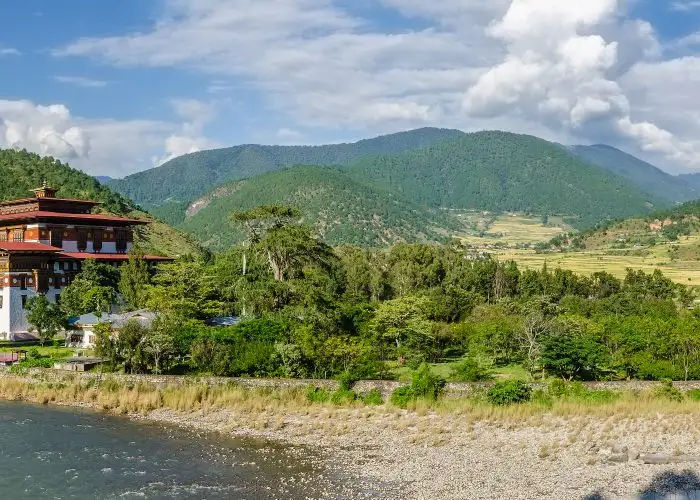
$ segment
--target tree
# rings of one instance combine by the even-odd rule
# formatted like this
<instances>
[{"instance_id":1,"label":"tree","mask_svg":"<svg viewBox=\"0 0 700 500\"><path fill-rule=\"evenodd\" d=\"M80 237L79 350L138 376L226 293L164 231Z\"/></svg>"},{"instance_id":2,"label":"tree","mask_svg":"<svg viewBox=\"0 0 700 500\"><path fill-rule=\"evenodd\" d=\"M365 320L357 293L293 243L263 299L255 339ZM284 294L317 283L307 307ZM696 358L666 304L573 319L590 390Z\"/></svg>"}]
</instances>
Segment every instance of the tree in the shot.
<instances>
[{"instance_id":1,"label":"tree","mask_svg":"<svg viewBox=\"0 0 700 500\"><path fill-rule=\"evenodd\" d=\"M183 318L204 319L220 313L223 308L214 284L214 280L210 273L210 267L202 261L183 258L172 263L164 264L159 267L159 272L154 275L147 303L149 309Z\"/></svg>"},{"instance_id":2,"label":"tree","mask_svg":"<svg viewBox=\"0 0 700 500\"><path fill-rule=\"evenodd\" d=\"M574 379L585 380L593 380L597 379L606 358L604 346L587 330L585 322L575 318L561 318L553 323L553 332L543 340L541 361L542 367L554 375L570 381Z\"/></svg>"},{"instance_id":3,"label":"tree","mask_svg":"<svg viewBox=\"0 0 700 500\"><path fill-rule=\"evenodd\" d=\"M150 332L149 330L136 320L132 319L124 324L114 336L115 342L115 362L123 363L125 372L134 373L141 371L146 363L144 345Z\"/></svg>"},{"instance_id":4,"label":"tree","mask_svg":"<svg viewBox=\"0 0 700 500\"><path fill-rule=\"evenodd\" d=\"M671 340L673 353L680 361L684 371L684 381L689 379L690 368L700 362L700 320L693 315L682 318L677 322L671 334Z\"/></svg>"},{"instance_id":5,"label":"tree","mask_svg":"<svg viewBox=\"0 0 700 500\"><path fill-rule=\"evenodd\" d=\"M148 299L148 288L150 284L150 273L147 262L144 258L143 253L136 249L130 253L128 262L124 263L120 269L119 290L123 297L127 305L133 309L141 309L145 307Z\"/></svg>"},{"instance_id":6,"label":"tree","mask_svg":"<svg viewBox=\"0 0 700 500\"><path fill-rule=\"evenodd\" d=\"M26 318L30 325L30 331L36 332L39 337L42 347L46 340L51 340L65 325L65 318L58 305L50 301L43 295L39 295L31 298L27 301L26 307L27 313Z\"/></svg>"},{"instance_id":7,"label":"tree","mask_svg":"<svg viewBox=\"0 0 700 500\"><path fill-rule=\"evenodd\" d=\"M328 269L337 258L330 247L313 236L310 229L306 226L297 224L272 227L260 242L259 247L267 259L275 280L281 282L294 277L298 275L304 265L312 264Z\"/></svg>"},{"instance_id":8,"label":"tree","mask_svg":"<svg viewBox=\"0 0 700 500\"><path fill-rule=\"evenodd\" d=\"M410 296L383 302L377 309L374 317L370 324L373 331L382 339L389 340L395 344L397 353L402 355L406 349L425 353L425 347L430 344L432 337L432 323L427 319L425 311L429 306L427 299Z\"/></svg>"},{"instance_id":9,"label":"tree","mask_svg":"<svg viewBox=\"0 0 700 500\"><path fill-rule=\"evenodd\" d=\"M540 360L542 348L542 342L547 333L550 326L550 322L545 316L537 312L530 314L526 317L522 329L517 333L518 341L524 360L525 367L530 373L534 373L537 368L538 361Z\"/></svg>"},{"instance_id":10,"label":"tree","mask_svg":"<svg viewBox=\"0 0 700 500\"><path fill-rule=\"evenodd\" d=\"M117 296L116 290L119 279L119 271L111 266L99 263L92 259L88 259L83 262L82 268L73 281L61 294L61 309L67 316L78 316L88 313L95 313L100 317L102 313L109 312L110 306L116 302Z\"/></svg>"},{"instance_id":11,"label":"tree","mask_svg":"<svg viewBox=\"0 0 700 500\"><path fill-rule=\"evenodd\" d=\"M273 227L280 227L291 221L295 217L301 215L297 209L283 205L275 204L273 205L264 205L245 211L236 211L231 214L231 220L237 225L243 225L247 233L246 238L243 243L244 249L242 256L242 273L245 277L247 273L248 249L253 245L258 243L262 238L264 233Z\"/></svg>"},{"instance_id":12,"label":"tree","mask_svg":"<svg viewBox=\"0 0 700 500\"><path fill-rule=\"evenodd\" d=\"M175 352L175 342L174 337L169 329L154 328L146 335L143 350L152 357L155 365L154 373L161 374L161 367L168 364L168 360Z\"/></svg>"}]
</instances>

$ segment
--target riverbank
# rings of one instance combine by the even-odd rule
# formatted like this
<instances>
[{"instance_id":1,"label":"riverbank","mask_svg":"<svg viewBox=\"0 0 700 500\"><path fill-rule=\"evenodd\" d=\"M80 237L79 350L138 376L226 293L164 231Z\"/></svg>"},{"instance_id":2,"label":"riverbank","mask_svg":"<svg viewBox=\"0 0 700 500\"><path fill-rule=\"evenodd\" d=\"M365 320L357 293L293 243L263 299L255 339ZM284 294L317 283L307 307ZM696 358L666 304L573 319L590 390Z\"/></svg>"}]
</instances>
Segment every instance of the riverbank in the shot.
<instances>
[{"instance_id":1,"label":"riverbank","mask_svg":"<svg viewBox=\"0 0 700 500\"><path fill-rule=\"evenodd\" d=\"M244 388L230 385L211 387L199 383L157 387L146 383L125 383L117 378L105 378L99 384L76 377L71 381L58 382L31 375L4 374L0 379L0 398L66 405L85 406L155 422L174 424L193 429L219 432L229 436L253 436L318 449L326 459L327 466L386 498L448 499L467 498L543 498L576 499L599 492L606 498L630 498L632 493L643 490L662 474L687 470L700 475L700 464L694 456L700 437L700 403L690 401L674 402L642 394L631 394L606 404L583 404L579 402L558 402L547 408L530 404L501 408L479 406L454 398L432 405L420 402L405 411L389 405L372 406L349 402L341 406L311 403L301 389ZM661 464L644 463L655 456Z\"/></svg>"}]
</instances>

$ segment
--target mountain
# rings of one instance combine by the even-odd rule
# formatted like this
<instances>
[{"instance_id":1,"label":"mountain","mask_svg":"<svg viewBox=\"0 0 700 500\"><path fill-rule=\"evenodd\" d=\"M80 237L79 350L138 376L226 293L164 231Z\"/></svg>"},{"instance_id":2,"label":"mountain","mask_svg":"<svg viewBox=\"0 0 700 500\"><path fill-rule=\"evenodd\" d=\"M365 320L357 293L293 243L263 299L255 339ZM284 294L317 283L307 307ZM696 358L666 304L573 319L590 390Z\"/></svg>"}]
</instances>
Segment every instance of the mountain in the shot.
<instances>
[{"instance_id":1,"label":"mountain","mask_svg":"<svg viewBox=\"0 0 700 500\"><path fill-rule=\"evenodd\" d=\"M700 177L694 186L691 181L683 176L673 176L648 163L611 146L601 145L594 145L590 146L574 146L570 148L573 153L591 163L607 170L634 183L639 188L659 198L672 202L683 202L700 198Z\"/></svg>"},{"instance_id":2,"label":"mountain","mask_svg":"<svg viewBox=\"0 0 700 500\"><path fill-rule=\"evenodd\" d=\"M693 173L689 174L682 174L677 177L691 188L699 192L700 194L700 173ZM700 196L697 197L700 198Z\"/></svg>"},{"instance_id":3,"label":"mountain","mask_svg":"<svg viewBox=\"0 0 700 500\"><path fill-rule=\"evenodd\" d=\"M95 179L99 182L103 184L105 184L110 181L114 179L113 178L109 176L94 176Z\"/></svg>"},{"instance_id":4,"label":"mountain","mask_svg":"<svg viewBox=\"0 0 700 500\"><path fill-rule=\"evenodd\" d=\"M353 143L318 146L279 146L245 145L194 153L176 158L159 167L131 175L123 179L114 179L107 182L109 187L133 200L169 222L180 222L184 216L183 210L188 204L224 182L241 179L299 164L316 165L341 165L350 163L364 157L386 154L395 154L421 148L463 135L459 130L424 128L405 132L382 136Z\"/></svg>"},{"instance_id":5,"label":"mountain","mask_svg":"<svg viewBox=\"0 0 700 500\"><path fill-rule=\"evenodd\" d=\"M101 202L100 209L106 213L151 220L150 215L142 211L130 200L102 185L94 178L57 160L24 151L0 149L0 177L3 181L0 185L0 201L29 197L31 189L38 187L44 182L60 189L58 195L62 197L93 200ZM190 237L158 221L136 231L137 241L145 252L171 256L190 253L200 253L201 249Z\"/></svg>"},{"instance_id":6,"label":"mountain","mask_svg":"<svg viewBox=\"0 0 700 500\"><path fill-rule=\"evenodd\" d=\"M264 204L282 203L295 206L301 210L304 221L314 226L317 232L330 244L352 243L367 246L382 246L399 242L438 241L463 229L458 220L441 210L425 208L392 193L383 191L354 180L337 168L313 166L297 166L256 176L249 179L226 183L189 205L187 218L180 228L195 235L205 246L220 250L230 246L243 235L234 229L230 221L230 214L235 211L245 210Z\"/></svg>"},{"instance_id":7,"label":"mountain","mask_svg":"<svg viewBox=\"0 0 700 500\"><path fill-rule=\"evenodd\" d=\"M628 180L591 164L555 144L530 136L495 131L469 134L402 155L367 158L345 167L344 171L360 182L370 183L387 191L396 193L416 203L432 207L525 212L540 214L557 214L569 216L568 222L578 228L588 227L608 218L618 218L643 214L671 205L664 200L647 194Z\"/></svg>"}]
</instances>

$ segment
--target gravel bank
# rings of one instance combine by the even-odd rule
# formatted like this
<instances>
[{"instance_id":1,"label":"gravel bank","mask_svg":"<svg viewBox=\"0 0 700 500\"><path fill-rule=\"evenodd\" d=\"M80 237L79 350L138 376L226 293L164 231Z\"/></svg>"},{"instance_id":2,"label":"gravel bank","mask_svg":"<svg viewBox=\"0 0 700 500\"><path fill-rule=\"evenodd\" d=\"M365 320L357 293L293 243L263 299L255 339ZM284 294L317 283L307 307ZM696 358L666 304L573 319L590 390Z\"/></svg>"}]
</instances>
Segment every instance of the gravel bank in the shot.
<instances>
[{"instance_id":1,"label":"gravel bank","mask_svg":"<svg viewBox=\"0 0 700 500\"><path fill-rule=\"evenodd\" d=\"M592 420L581 417L567 419L543 416L536 421L515 424L469 423L466 416L435 414L418 415L392 409L343 409L319 407L318 411L280 414L239 415L234 411L213 411L186 414L164 410L155 411L145 417L150 420L238 435L256 436L319 449L327 459L328 466L360 484L366 484L377 497L424 499L579 499L598 494L605 498L634 498L663 474L689 472L700 475L700 462L659 465L644 464L636 454L656 452L672 458L698 450L699 423L691 414L640 420L612 418ZM620 449L631 456L619 462Z\"/></svg>"}]
</instances>

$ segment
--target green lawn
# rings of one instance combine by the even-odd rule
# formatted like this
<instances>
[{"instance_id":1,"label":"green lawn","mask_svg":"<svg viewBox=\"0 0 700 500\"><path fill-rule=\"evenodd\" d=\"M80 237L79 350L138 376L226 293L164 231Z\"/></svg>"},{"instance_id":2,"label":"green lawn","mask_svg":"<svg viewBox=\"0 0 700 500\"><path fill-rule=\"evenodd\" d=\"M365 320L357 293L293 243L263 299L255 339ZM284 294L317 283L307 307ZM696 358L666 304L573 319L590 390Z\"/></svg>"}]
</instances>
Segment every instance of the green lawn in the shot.
<instances>
[{"instance_id":1,"label":"green lawn","mask_svg":"<svg viewBox=\"0 0 700 500\"><path fill-rule=\"evenodd\" d=\"M18 347L15 343L0 342L0 352L10 352L17 349L28 351L36 349L40 355L57 359L69 357L74 355L74 349L62 347L31 345L26 345Z\"/></svg>"}]
</instances>

